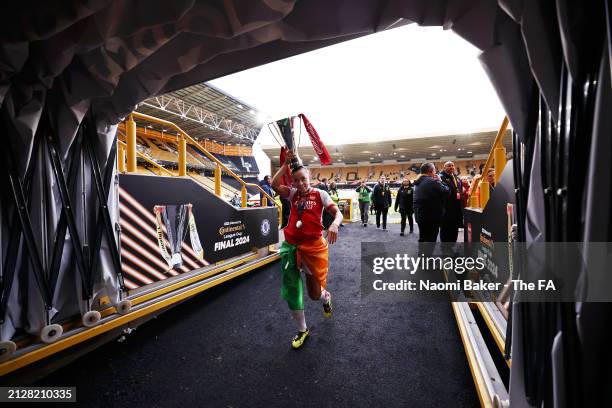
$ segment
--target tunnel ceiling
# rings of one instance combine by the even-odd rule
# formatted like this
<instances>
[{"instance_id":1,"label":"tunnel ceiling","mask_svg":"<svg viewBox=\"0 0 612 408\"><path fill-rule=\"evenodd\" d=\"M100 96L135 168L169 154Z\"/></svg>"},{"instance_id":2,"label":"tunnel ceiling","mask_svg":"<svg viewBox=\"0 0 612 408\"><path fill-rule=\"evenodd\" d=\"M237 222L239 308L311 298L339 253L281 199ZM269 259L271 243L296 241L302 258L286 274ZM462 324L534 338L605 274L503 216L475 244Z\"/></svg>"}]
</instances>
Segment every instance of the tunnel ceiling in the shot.
<instances>
[{"instance_id":1,"label":"tunnel ceiling","mask_svg":"<svg viewBox=\"0 0 612 408\"><path fill-rule=\"evenodd\" d=\"M11 12L1 13L0 102L11 99L8 115L18 116L32 99L54 87L61 90L68 106L86 103L96 112L99 121L115 124L145 99L245 69L350 39L409 23L451 29L483 51L480 58L495 87L515 129L521 135L528 134L528 105L532 101L536 82L553 107L558 100L556 69L551 69L561 57L559 31L556 27L556 15L531 2L504 0L345 1L237 0L197 1L193 0L151 1L70 0L61 2L21 2L14 4Z\"/></svg>"}]
</instances>

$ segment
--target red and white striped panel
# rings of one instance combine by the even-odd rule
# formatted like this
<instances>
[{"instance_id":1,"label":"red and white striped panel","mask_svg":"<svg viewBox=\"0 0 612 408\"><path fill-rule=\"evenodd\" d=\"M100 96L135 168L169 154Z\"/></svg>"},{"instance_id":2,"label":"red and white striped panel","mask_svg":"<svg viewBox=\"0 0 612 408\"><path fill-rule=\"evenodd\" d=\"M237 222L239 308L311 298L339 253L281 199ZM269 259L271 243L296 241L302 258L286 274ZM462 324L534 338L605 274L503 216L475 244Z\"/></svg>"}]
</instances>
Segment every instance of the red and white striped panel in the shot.
<instances>
[{"instance_id":1,"label":"red and white striped panel","mask_svg":"<svg viewBox=\"0 0 612 408\"><path fill-rule=\"evenodd\" d=\"M182 241L182 266L176 270L169 268L159 249L156 231L156 220L152 207L149 211L120 186L119 190L120 206L121 243L122 269L126 286L130 289L135 289L173 276L209 265L207 261L198 259L188 242ZM169 244L165 238L164 243L169 251ZM161 226L165 234L165 226Z\"/></svg>"}]
</instances>

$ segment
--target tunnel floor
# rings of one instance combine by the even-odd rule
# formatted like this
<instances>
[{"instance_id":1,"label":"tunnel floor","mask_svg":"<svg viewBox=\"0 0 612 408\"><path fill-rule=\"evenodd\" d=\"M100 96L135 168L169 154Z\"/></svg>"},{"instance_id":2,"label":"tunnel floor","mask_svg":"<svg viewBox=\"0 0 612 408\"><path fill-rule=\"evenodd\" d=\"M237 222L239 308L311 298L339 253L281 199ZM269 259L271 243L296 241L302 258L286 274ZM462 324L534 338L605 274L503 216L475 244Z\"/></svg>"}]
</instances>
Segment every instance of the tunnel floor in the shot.
<instances>
[{"instance_id":1,"label":"tunnel floor","mask_svg":"<svg viewBox=\"0 0 612 408\"><path fill-rule=\"evenodd\" d=\"M418 232L399 237L399 224L390 224L386 233L372 225L367 228L351 223L340 230L340 241L331 247L328 286L334 301L334 316L330 319L324 319L320 302L306 300L306 318L312 334L303 348L297 351L291 350L290 341L297 330L279 293L280 277L277 262L205 292L139 327L122 341L108 343L38 382L38 386L76 386L78 405L90 407L175 407L326 406L478 407L479 403L452 311L449 303L375 303L362 301L360 295L360 241L417 240Z\"/></svg>"}]
</instances>

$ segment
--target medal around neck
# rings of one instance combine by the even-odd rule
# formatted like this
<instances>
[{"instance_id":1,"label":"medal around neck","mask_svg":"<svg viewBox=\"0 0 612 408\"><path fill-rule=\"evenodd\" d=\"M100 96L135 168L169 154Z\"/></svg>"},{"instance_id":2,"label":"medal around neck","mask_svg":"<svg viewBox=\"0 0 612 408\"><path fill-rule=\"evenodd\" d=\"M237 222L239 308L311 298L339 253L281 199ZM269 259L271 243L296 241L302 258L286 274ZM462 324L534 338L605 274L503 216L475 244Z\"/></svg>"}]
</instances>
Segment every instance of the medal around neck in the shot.
<instances>
[{"instance_id":1,"label":"medal around neck","mask_svg":"<svg viewBox=\"0 0 612 408\"><path fill-rule=\"evenodd\" d=\"M300 220L299 219L296 223L296 228L299 228L297 229L301 228L302 224L302 221Z\"/></svg>"}]
</instances>

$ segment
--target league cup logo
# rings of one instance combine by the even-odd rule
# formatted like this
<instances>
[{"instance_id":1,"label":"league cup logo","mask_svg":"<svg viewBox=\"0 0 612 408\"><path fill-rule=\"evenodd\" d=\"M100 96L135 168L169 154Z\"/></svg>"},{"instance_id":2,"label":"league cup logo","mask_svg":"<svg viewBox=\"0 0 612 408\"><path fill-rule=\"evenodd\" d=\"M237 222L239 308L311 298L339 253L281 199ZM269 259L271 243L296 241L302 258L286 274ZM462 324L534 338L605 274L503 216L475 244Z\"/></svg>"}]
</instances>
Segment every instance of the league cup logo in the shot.
<instances>
[{"instance_id":1,"label":"league cup logo","mask_svg":"<svg viewBox=\"0 0 612 408\"><path fill-rule=\"evenodd\" d=\"M158 243L161 255L166 261L170 269L179 268L182 266L182 258L181 253L183 240L189 230L191 245L198 259L203 259L203 250L199 238L191 204L183 204L181 205L155 205L154 210L156 218L156 222ZM168 240L164 241L164 229ZM170 250L169 254L166 246L166 241Z\"/></svg>"}]
</instances>

